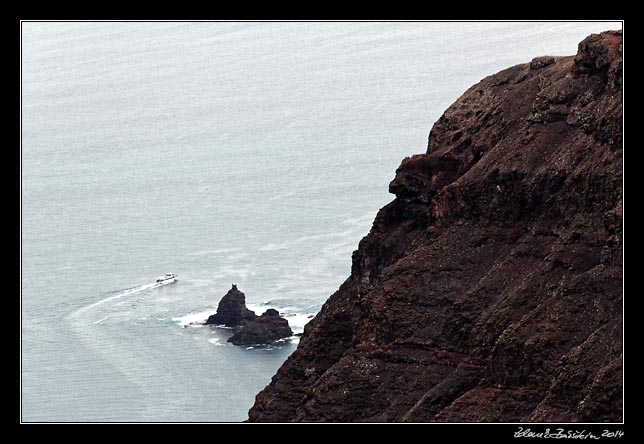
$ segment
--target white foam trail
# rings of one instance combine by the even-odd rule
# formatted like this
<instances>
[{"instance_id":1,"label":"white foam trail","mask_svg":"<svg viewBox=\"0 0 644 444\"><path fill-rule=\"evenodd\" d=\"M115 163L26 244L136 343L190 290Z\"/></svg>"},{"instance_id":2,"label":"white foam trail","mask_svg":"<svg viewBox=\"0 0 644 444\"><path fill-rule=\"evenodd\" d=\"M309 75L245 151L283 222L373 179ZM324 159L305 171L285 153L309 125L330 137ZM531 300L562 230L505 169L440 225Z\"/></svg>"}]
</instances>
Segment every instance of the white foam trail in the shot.
<instances>
[{"instance_id":1,"label":"white foam trail","mask_svg":"<svg viewBox=\"0 0 644 444\"><path fill-rule=\"evenodd\" d=\"M190 313L186 315L179 317L172 318L172 320L178 323L182 327L190 325L199 324L203 324L208 318L208 317L216 312L216 309L212 308L210 310L194 313Z\"/></svg>"},{"instance_id":2,"label":"white foam trail","mask_svg":"<svg viewBox=\"0 0 644 444\"><path fill-rule=\"evenodd\" d=\"M274 243L270 243L258 249L261 251L275 251L283 249L287 248L286 247L286 243L279 244L279 245Z\"/></svg>"},{"instance_id":3,"label":"white foam trail","mask_svg":"<svg viewBox=\"0 0 644 444\"><path fill-rule=\"evenodd\" d=\"M292 191L284 194L278 194L268 199L268 201L272 201L281 199L286 197L290 197L295 195L295 193L296 192Z\"/></svg>"},{"instance_id":4,"label":"white foam trail","mask_svg":"<svg viewBox=\"0 0 644 444\"><path fill-rule=\"evenodd\" d=\"M157 363L152 357L147 357L148 349L139 341L123 342L107 328L108 324L102 327L98 324L102 323L109 317L118 318L125 313L114 306L117 300L154 288L162 286L154 282L102 295L102 299L71 312L66 318L73 333L84 346L102 358L124 376L128 382L137 387L147 387L151 378L160 384L159 387L171 386L170 374L159 370ZM126 318L130 320L135 317L130 313ZM105 317L94 322L94 320L105 315ZM136 299L140 297L132 297Z\"/></svg>"},{"instance_id":5,"label":"white foam trail","mask_svg":"<svg viewBox=\"0 0 644 444\"><path fill-rule=\"evenodd\" d=\"M287 319L290 327L294 334L298 333L302 333L306 324L311 320L315 313L301 314L287 314L289 313L283 315L285 319Z\"/></svg>"},{"instance_id":6,"label":"white foam trail","mask_svg":"<svg viewBox=\"0 0 644 444\"><path fill-rule=\"evenodd\" d=\"M126 296L150 289L165 285L165 283L155 283L157 282L134 287L122 292L104 299L98 301L94 303L81 308L72 313L72 316L76 316L82 314L95 308L103 304L116 300L120 299Z\"/></svg>"}]
</instances>

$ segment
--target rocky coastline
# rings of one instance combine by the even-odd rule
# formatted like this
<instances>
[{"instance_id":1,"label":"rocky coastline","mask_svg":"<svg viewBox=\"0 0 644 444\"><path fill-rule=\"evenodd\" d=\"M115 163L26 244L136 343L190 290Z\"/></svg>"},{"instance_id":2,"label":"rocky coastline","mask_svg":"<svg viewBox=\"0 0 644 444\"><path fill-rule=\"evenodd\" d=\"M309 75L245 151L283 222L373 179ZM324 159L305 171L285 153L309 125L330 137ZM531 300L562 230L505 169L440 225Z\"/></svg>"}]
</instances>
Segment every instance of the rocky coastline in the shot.
<instances>
[{"instance_id":1,"label":"rocky coastline","mask_svg":"<svg viewBox=\"0 0 644 444\"><path fill-rule=\"evenodd\" d=\"M396 198L377 213L372 229L353 254L351 274L305 329L297 350L287 359L249 411L249 422L614 422L622 421L622 311L623 248L622 239L622 31L610 31L583 39L574 57L540 57L489 76L467 90L435 123L429 135L426 152L403 159L388 189Z\"/></svg>"}]
</instances>

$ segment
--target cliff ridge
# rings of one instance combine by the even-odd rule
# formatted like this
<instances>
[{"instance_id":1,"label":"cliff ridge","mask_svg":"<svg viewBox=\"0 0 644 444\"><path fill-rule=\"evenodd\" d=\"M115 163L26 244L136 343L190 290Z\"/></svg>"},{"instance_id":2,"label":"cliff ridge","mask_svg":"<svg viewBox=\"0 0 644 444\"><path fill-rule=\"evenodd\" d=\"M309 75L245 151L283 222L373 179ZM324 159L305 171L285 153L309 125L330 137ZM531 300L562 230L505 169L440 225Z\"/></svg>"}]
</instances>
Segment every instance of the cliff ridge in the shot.
<instances>
[{"instance_id":1,"label":"cliff ridge","mask_svg":"<svg viewBox=\"0 0 644 444\"><path fill-rule=\"evenodd\" d=\"M352 256L352 273L305 328L300 344L257 398L248 420L260 422L304 421L519 422L585 422L622 421L622 32L610 31L585 38L574 57L545 56L504 70L473 85L435 123L429 135L426 153L404 158L388 188L397 197L379 211L371 229Z\"/></svg>"}]
</instances>

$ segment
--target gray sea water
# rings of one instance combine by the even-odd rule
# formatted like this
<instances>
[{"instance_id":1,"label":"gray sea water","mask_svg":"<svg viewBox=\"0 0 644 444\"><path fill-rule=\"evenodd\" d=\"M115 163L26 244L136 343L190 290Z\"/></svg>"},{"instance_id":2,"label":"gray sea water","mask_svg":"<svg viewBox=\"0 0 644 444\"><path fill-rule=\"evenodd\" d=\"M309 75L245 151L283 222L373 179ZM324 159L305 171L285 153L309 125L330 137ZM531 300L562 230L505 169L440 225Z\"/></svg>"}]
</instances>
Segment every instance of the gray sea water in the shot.
<instances>
[{"instance_id":1,"label":"gray sea water","mask_svg":"<svg viewBox=\"0 0 644 444\"><path fill-rule=\"evenodd\" d=\"M444 109L481 78L539 55L571 55L587 34L621 27L621 23L349 23L23 22L22 27L21 275L22 421L242 421L258 393L297 345L296 339L264 348L239 348L225 342L231 331L200 325L234 282L257 312L273 306L286 315L297 333L350 273L351 254L370 227L377 210L392 199L386 189L403 157L424 151L429 130ZM177 272L179 281L159 288L152 285L157 274Z\"/></svg>"}]
</instances>

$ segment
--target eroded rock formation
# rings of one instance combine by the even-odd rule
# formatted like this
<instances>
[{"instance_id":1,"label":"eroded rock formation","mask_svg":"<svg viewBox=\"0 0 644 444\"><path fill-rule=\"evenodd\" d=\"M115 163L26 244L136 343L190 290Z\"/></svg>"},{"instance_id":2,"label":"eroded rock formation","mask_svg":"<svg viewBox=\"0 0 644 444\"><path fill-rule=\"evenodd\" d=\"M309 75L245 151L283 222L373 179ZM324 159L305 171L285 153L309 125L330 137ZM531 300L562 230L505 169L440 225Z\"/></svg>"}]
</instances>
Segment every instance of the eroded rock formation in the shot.
<instances>
[{"instance_id":1,"label":"eroded rock formation","mask_svg":"<svg viewBox=\"0 0 644 444\"><path fill-rule=\"evenodd\" d=\"M280 339L291 337L293 333L289 326L288 321L280 316L279 311L272 309L268 309L262 315L247 323L234 335L227 340L235 345L249 345L268 344Z\"/></svg>"},{"instance_id":2,"label":"eroded rock formation","mask_svg":"<svg viewBox=\"0 0 644 444\"><path fill-rule=\"evenodd\" d=\"M426 153L406 158L389 186L396 198L379 212L370 231L353 254L352 274L306 327L299 346L260 394L249 413L249 421L557 421L620 421L622 417L622 83L621 30L590 36L580 43L577 56L538 58L487 77L464 93L432 127Z\"/></svg>"},{"instance_id":3,"label":"eroded rock formation","mask_svg":"<svg viewBox=\"0 0 644 444\"><path fill-rule=\"evenodd\" d=\"M224 325L230 327L240 326L251 320L255 319L257 315L246 307L245 302L245 294L237 289L237 285L233 284L231 289L224 296L219 303L216 314L210 316L205 323L206 325L210 324L217 325Z\"/></svg>"}]
</instances>

